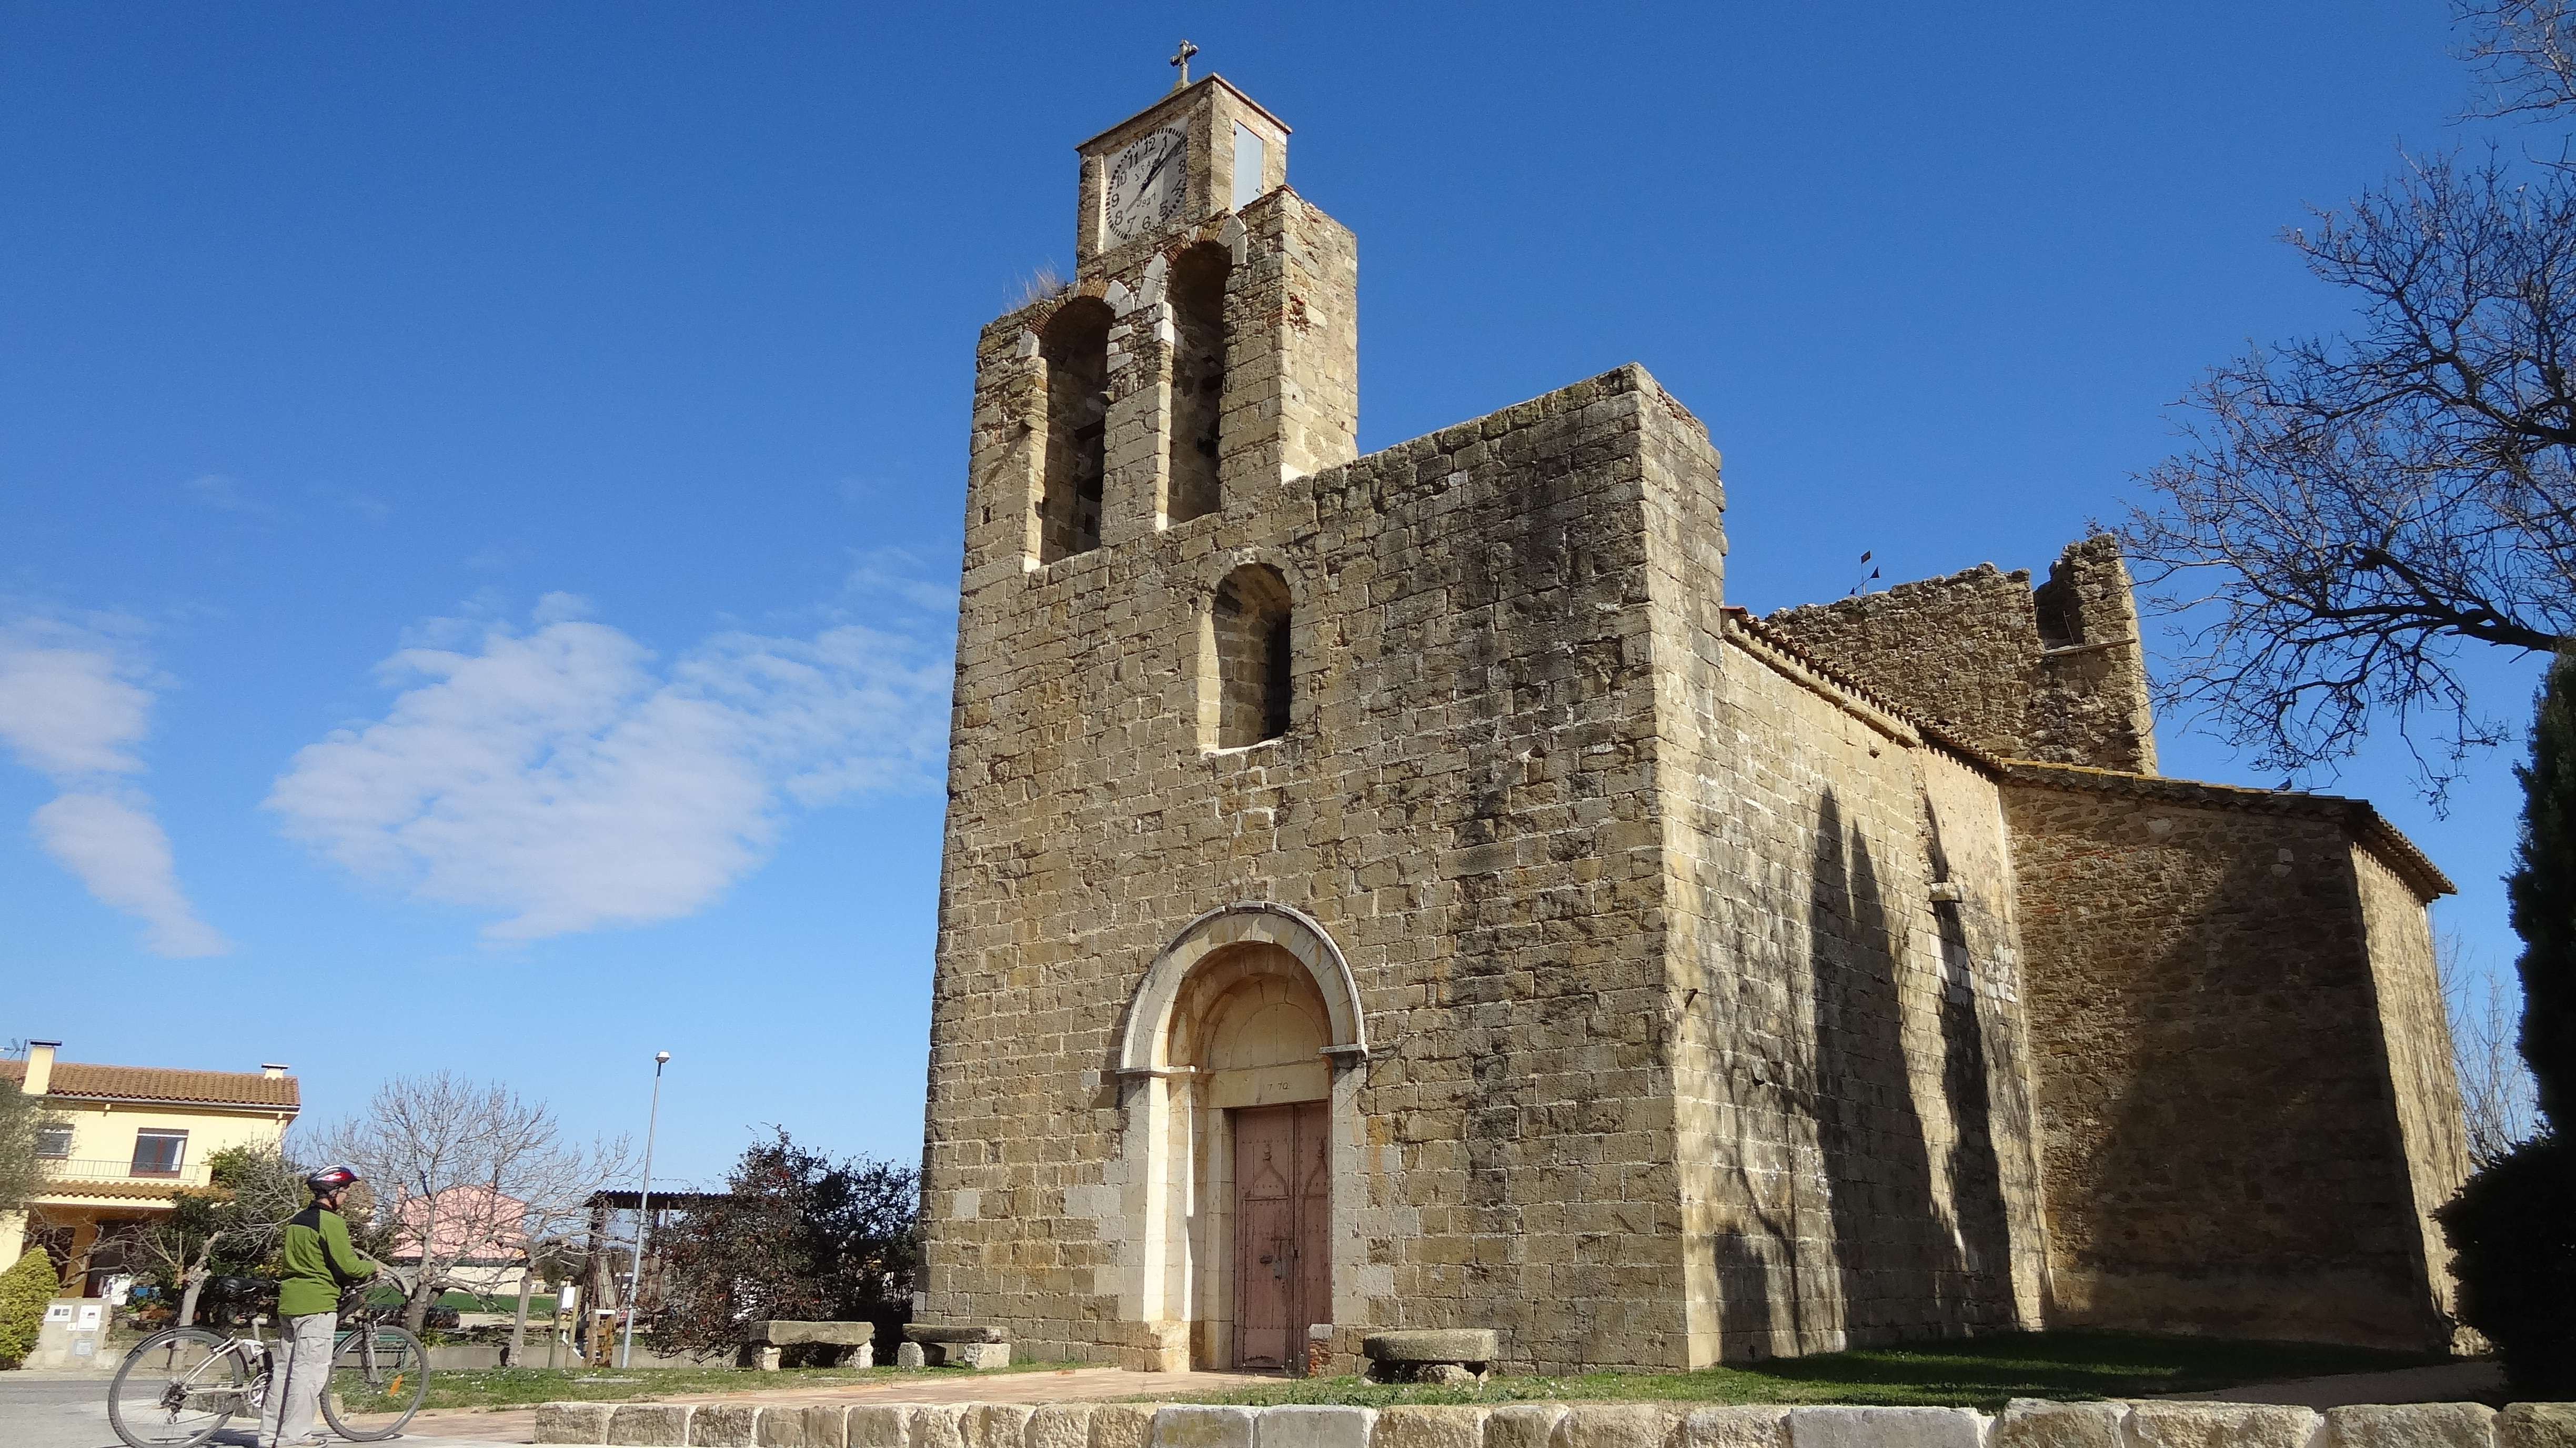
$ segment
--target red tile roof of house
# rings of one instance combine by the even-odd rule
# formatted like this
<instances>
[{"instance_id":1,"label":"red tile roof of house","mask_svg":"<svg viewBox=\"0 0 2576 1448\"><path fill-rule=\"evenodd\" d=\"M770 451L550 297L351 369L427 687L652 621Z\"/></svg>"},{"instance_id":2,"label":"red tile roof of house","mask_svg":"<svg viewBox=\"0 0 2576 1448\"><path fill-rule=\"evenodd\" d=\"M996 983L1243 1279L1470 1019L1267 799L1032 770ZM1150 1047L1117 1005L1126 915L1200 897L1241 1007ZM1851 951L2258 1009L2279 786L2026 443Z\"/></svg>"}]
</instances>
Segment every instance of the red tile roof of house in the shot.
<instances>
[{"instance_id":1,"label":"red tile roof of house","mask_svg":"<svg viewBox=\"0 0 2576 1448\"><path fill-rule=\"evenodd\" d=\"M48 1096L227 1106L271 1107L292 1110L301 1107L298 1080L292 1076L271 1077L259 1072L230 1072L58 1062L52 1068ZM0 1061L0 1080L23 1083L27 1063L21 1060Z\"/></svg>"}]
</instances>

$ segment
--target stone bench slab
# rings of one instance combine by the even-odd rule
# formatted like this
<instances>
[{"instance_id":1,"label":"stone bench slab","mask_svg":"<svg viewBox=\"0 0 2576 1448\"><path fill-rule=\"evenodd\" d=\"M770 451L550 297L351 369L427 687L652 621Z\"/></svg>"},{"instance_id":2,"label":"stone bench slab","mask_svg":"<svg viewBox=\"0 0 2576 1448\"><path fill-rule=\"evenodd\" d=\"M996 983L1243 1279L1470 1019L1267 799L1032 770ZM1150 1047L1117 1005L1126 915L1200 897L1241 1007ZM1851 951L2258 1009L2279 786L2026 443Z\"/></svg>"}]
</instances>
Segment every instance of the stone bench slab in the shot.
<instances>
[{"instance_id":1,"label":"stone bench slab","mask_svg":"<svg viewBox=\"0 0 2576 1448\"><path fill-rule=\"evenodd\" d=\"M1362 1354L1372 1362L1371 1377L1379 1381L1405 1381L1441 1385L1459 1385L1481 1381L1486 1368L1498 1353L1498 1334L1492 1329L1417 1329L1368 1334L1362 1338Z\"/></svg>"},{"instance_id":2,"label":"stone bench slab","mask_svg":"<svg viewBox=\"0 0 2576 1448\"><path fill-rule=\"evenodd\" d=\"M822 1344L841 1346L856 1346L872 1343L877 1333L874 1324L866 1322L824 1321L782 1321L759 1321L750 1325L746 1336L751 1342L775 1346Z\"/></svg>"},{"instance_id":3,"label":"stone bench slab","mask_svg":"<svg viewBox=\"0 0 2576 1448\"><path fill-rule=\"evenodd\" d=\"M988 1324L950 1325L911 1323L904 1326L903 1334L909 1341L931 1345L1008 1343L1010 1339L1007 1328Z\"/></svg>"},{"instance_id":4,"label":"stone bench slab","mask_svg":"<svg viewBox=\"0 0 2576 1448\"><path fill-rule=\"evenodd\" d=\"M1362 1340L1362 1354L1372 1361L1394 1363L1483 1363L1492 1361L1498 1354L1498 1335L1493 1329L1417 1329L1368 1334Z\"/></svg>"}]
</instances>

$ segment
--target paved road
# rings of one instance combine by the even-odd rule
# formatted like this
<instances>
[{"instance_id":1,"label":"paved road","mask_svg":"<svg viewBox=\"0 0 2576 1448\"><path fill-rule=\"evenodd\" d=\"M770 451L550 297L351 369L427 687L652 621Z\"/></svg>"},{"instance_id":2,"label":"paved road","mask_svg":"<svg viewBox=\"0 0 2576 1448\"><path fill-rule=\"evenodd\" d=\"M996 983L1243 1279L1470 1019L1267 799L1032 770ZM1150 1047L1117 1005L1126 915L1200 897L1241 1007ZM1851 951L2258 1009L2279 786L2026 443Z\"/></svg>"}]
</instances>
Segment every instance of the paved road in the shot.
<instances>
[{"instance_id":1,"label":"paved road","mask_svg":"<svg viewBox=\"0 0 2576 1448\"><path fill-rule=\"evenodd\" d=\"M109 1379L105 1374L76 1378L27 1378L14 1373L0 1376L0 1442L11 1448L124 1448L108 1421L106 1406ZM210 1448L251 1448L255 1441L254 1424L237 1419L210 1440ZM489 1448L489 1443L407 1434L395 1441L407 1448Z\"/></svg>"}]
</instances>

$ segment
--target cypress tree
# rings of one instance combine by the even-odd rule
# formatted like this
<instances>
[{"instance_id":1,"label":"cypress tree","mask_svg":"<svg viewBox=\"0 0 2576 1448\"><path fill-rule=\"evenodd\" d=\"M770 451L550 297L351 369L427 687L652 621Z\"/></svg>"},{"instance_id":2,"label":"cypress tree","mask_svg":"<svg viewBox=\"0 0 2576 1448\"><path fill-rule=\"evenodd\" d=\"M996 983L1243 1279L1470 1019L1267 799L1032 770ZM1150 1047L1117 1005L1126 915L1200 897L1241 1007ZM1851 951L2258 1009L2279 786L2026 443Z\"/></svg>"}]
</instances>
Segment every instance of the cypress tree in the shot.
<instances>
[{"instance_id":1,"label":"cypress tree","mask_svg":"<svg viewBox=\"0 0 2576 1448\"><path fill-rule=\"evenodd\" d=\"M2576 653L2562 652L2552 665L2537 708L2530 764L2516 768L2526 799L2515 870L2507 879L2513 928L2526 944L2518 966L2525 1004L2519 1047L2537 1082L2539 1106L2552 1133L2566 1138L2576 1126Z\"/></svg>"},{"instance_id":2,"label":"cypress tree","mask_svg":"<svg viewBox=\"0 0 2576 1448\"><path fill-rule=\"evenodd\" d=\"M2563 653L2553 662L2537 706L2530 765L2516 768L2526 796L2515 871L2507 878L2513 926L2526 946L2517 966L2526 998L2519 1047L2537 1082L2544 1131L2472 1176L2457 1197L2437 1214L2454 1249L2453 1270L2459 1289L2459 1318L2494 1342L2512 1391L2525 1399L2576 1397L2576 968L2576 653Z\"/></svg>"}]
</instances>

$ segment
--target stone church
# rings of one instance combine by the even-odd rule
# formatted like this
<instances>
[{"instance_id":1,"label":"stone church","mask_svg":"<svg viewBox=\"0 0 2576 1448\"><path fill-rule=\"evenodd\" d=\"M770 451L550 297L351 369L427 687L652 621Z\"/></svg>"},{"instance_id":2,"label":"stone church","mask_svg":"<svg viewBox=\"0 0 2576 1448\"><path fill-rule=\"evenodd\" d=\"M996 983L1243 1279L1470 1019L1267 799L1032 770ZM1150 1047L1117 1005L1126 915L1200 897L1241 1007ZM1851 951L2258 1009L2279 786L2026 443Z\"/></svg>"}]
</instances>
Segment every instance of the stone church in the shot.
<instances>
[{"instance_id":1,"label":"stone church","mask_svg":"<svg viewBox=\"0 0 2576 1448\"><path fill-rule=\"evenodd\" d=\"M1693 414L1635 365L1366 456L1357 455L1355 238L1286 184L1288 126L1212 75L1081 144L1075 281L987 325L978 347L926 1128L924 1321L1005 1325L1022 1356L1179 1367L1354 1368L1361 1334L1389 1327L1493 1327L1509 1370L1669 1369L1926 1337L2080 1324L2413 1346L2448 1342L2446 1250L2430 1215L2467 1171L2425 907L2449 882L2365 802L2161 777L2129 579L2109 538L2078 541L2038 581L1988 567L1760 619L1727 604L1719 458Z\"/></svg>"}]
</instances>

